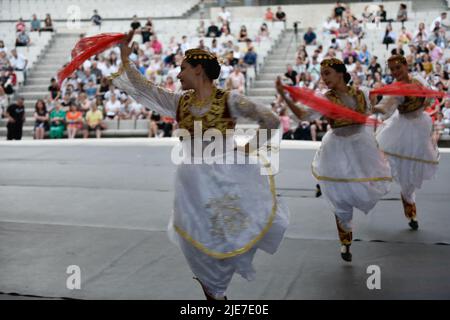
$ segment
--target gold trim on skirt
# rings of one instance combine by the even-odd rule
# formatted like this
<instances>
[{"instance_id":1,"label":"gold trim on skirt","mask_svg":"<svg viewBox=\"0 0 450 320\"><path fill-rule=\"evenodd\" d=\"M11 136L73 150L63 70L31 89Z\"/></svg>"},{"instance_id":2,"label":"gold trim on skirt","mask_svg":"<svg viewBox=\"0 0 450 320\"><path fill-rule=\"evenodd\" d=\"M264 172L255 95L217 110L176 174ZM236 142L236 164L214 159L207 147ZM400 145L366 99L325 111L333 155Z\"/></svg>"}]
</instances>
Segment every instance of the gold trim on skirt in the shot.
<instances>
[{"instance_id":1,"label":"gold trim on skirt","mask_svg":"<svg viewBox=\"0 0 450 320\"><path fill-rule=\"evenodd\" d=\"M273 201L272 210L268 221L266 225L260 233L254 238L244 246L238 249L228 252L222 253L211 250L207 248L201 243L194 239L185 231L181 229L181 228L174 224L174 227L178 234L196 248L202 252L214 258L221 259L230 258L244 253L250 250L258 241L262 239L272 226L274 219L276 215L277 207L276 191L274 179L271 168L268 168L269 172L269 179L270 189L272 196ZM263 158L263 161L266 162L266 159ZM267 163L264 164L267 165Z\"/></svg>"},{"instance_id":2,"label":"gold trim on skirt","mask_svg":"<svg viewBox=\"0 0 450 320\"><path fill-rule=\"evenodd\" d=\"M429 160L425 160L412 157L405 156L389 152L382 150L381 151L387 155L395 157L402 159L408 160L421 162L425 163L432 164L436 165L439 164L439 161Z\"/></svg>"}]
</instances>

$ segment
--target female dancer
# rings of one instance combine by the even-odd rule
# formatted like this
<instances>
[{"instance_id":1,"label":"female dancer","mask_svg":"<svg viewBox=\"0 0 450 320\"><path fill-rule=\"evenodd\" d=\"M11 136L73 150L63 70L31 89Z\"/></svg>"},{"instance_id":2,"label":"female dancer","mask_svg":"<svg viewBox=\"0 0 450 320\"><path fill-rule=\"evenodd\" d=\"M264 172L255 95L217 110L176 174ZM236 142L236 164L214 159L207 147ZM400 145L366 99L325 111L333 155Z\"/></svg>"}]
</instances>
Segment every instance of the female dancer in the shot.
<instances>
[{"instance_id":1,"label":"female dancer","mask_svg":"<svg viewBox=\"0 0 450 320\"><path fill-rule=\"evenodd\" d=\"M408 220L410 228L414 230L418 229L417 215L415 201L415 190L421 187L423 181L433 178L438 168L439 152L432 139L432 122L430 116L423 111L427 104L425 98L417 97L408 97L386 96L373 108L375 112L381 113L383 119L387 119L379 129L377 133L377 140L381 148L388 157L394 179L401 186L401 197L405 215ZM398 81L428 86L424 79L418 77L414 78L409 74L407 61L403 56L393 55L388 60L388 66L394 78Z\"/></svg>"},{"instance_id":2,"label":"female dancer","mask_svg":"<svg viewBox=\"0 0 450 320\"><path fill-rule=\"evenodd\" d=\"M391 177L389 165L378 147L373 133L368 126L362 125L349 120L340 119L336 120L330 119L331 129L323 137L321 146L314 158L312 165L312 174L320 183L322 192L329 202L335 215L339 238L341 243L341 257L346 261L352 261L350 249L352 241L352 227L353 209L357 208L367 214L382 196L389 192ZM321 64L321 77L329 89L325 94L326 98L332 102L346 107L363 114L369 113L369 106L368 97L361 91L347 85L350 79L344 63L337 59L324 59ZM295 105L292 100L285 95L280 79L278 79L276 85L279 92L295 115L300 119L307 119L311 120L320 116Z\"/></svg>"},{"instance_id":3,"label":"female dancer","mask_svg":"<svg viewBox=\"0 0 450 320\"><path fill-rule=\"evenodd\" d=\"M261 249L272 254L277 250L288 223L288 211L276 196L273 175L263 176L260 171L261 165L208 163L201 162L197 164L182 163L177 167L175 187L174 213L169 225L169 234L171 239L180 246L191 269L200 283L207 299L226 299L225 292L235 271L249 281L254 277L252 262L256 250ZM125 91L143 105L149 107L162 115L176 118L180 128L189 133L191 138L183 137L181 144L191 160L198 163L198 156L189 147L199 142L205 152L209 144L195 134L196 126L201 123L201 134L208 129L215 129L223 135L223 145L235 144L233 136L225 136L227 130L233 129L237 119L243 117L257 120L261 129L277 129L279 125L278 117L267 107L251 101L237 92L218 89L212 80L219 78L220 66L215 56L207 51L198 49L186 50L178 78L181 82L183 93L173 93L157 86L143 77L131 63L128 58L130 51L128 44L132 36L131 32L121 45L122 67L118 74L114 75L113 83ZM218 155L216 150L215 157L221 159L227 154ZM237 151L233 150L233 157Z\"/></svg>"}]
</instances>

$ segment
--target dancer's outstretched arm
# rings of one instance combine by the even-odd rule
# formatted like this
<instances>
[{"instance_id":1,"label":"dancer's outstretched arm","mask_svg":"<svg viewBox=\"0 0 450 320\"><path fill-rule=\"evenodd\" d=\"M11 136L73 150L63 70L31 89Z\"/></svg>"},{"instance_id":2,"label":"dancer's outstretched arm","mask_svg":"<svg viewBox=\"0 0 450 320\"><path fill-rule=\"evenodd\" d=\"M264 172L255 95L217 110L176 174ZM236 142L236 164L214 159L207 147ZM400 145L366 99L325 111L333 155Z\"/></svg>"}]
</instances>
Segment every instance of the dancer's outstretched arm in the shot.
<instances>
[{"instance_id":1,"label":"dancer's outstretched arm","mask_svg":"<svg viewBox=\"0 0 450 320\"><path fill-rule=\"evenodd\" d=\"M276 87L277 91L285 102L289 108L295 115L299 120L303 120L308 114L309 113L305 110L296 105L290 98L286 96L281 79L281 77L277 77L276 83Z\"/></svg>"},{"instance_id":2,"label":"dancer's outstretched arm","mask_svg":"<svg viewBox=\"0 0 450 320\"><path fill-rule=\"evenodd\" d=\"M233 90L230 94L228 101L228 106L233 117L237 119L242 118L250 119L256 121L259 125L260 129L275 129L279 128L280 123L278 115L268 106L255 101Z\"/></svg>"},{"instance_id":3,"label":"dancer's outstretched arm","mask_svg":"<svg viewBox=\"0 0 450 320\"><path fill-rule=\"evenodd\" d=\"M373 109L373 113L376 114L381 114L381 119L384 120L388 119L394 112L401 103L403 99L402 97L390 96L384 96L379 103L374 106Z\"/></svg>"},{"instance_id":4,"label":"dancer's outstretched arm","mask_svg":"<svg viewBox=\"0 0 450 320\"><path fill-rule=\"evenodd\" d=\"M182 95L181 93L173 93L161 87L146 79L136 68L132 62L128 58L131 53L131 48L128 46L133 36L133 31L130 31L127 38L121 43L121 53L122 65L118 73L112 75L111 79L113 84L126 92L131 96L139 103L159 113L164 116L175 118L179 100Z\"/></svg>"},{"instance_id":5,"label":"dancer's outstretched arm","mask_svg":"<svg viewBox=\"0 0 450 320\"><path fill-rule=\"evenodd\" d=\"M394 112L400 104L401 105L404 101L405 97L401 96L384 96L380 102L373 107L373 113L382 113L382 120L386 120L388 118L393 115ZM426 80L419 76L416 76L413 78L425 87L430 88L430 87ZM426 106L432 103L432 99L427 97L423 105Z\"/></svg>"}]
</instances>

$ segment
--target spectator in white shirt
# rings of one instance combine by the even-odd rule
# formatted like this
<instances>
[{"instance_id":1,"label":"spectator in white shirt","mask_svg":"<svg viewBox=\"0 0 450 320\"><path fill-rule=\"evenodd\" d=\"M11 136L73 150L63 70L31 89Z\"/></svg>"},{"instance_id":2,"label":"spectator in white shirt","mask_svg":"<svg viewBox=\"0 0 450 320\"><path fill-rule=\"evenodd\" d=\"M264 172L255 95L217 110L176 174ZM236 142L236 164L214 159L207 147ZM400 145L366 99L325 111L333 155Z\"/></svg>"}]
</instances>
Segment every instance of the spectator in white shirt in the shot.
<instances>
[{"instance_id":1,"label":"spectator in white shirt","mask_svg":"<svg viewBox=\"0 0 450 320\"><path fill-rule=\"evenodd\" d=\"M348 73L351 73L355 71L356 67L355 60L354 62L354 57L351 55L349 55L347 60L346 67Z\"/></svg>"},{"instance_id":2,"label":"spectator in white shirt","mask_svg":"<svg viewBox=\"0 0 450 320\"><path fill-rule=\"evenodd\" d=\"M121 94L120 90L116 88L115 87L114 85L110 85L109 89L106 93L105 91L104 98L106 100L110 100L112 95L114 94L116 98L116 100L120 98Z\"/></svg>"},{"instance_id":3,"label":"spectator in white shirt","mask_svg":"<svg viewBox=\"0 0 450 320\"><path fill-rule=\"evenodd\" d=\"M317 58L313 56L312 61L308 69L308 73L310 73L312 78L312 81L315 82L319 80L320 76L320 64L317 59Z\"/></svg>"},{"instance_id":4,"label":"spectator in white shirt","mask_svg":"<svg viewBox=\"0 0 450 320\"><path fill-rule=\"evenodd\" d=\"M110 119L117 119L119 115L120 109L121 111L122 106L121 102L115 97L117 96L113 94L109 97L111 98L106 102L105 106L106 116Z\"/></svg>"},{"instance_id":5,"label":"spectator in white shirt","mask_svg":"<svg viewBox=\"0 0 450 320\"><path fill-rule=\"evenodd\" d=\"M218 45L217 40L217 38L214 38L211 43L211 49L210 51L218 56L222 56L223 54L223 47Z\"/></svg>"},{"instance_id":6,"label":"spectator in white shirt","mask_svg":"<svg viewBox=\"0 0 450 320\"><path fill-rule=\"evenodd\" d=\"M227 26L225 25L224 25L222 30L223 30L221 35L220 38L220 42L221 44L226 43L228 43L230 40L233 44L234 42L234 37L230 32Z\"/></svg>"},{"instance_id":7,"label":"spectator in white shirt","mask_svg":"<svg viewBox=\"0 0 450 320\"><path fill-rule=\"evenodd\" d=\"M189 45L188 39L186 35L183 35L182 38L182 42L180 46L183 56L185 52L185 51L191 48L190 43Z\"/></svg>"},{"instance_id":8,"label":"spectator in white shirt","mask_svg":"<svg viewBox=\"0 0 450 320\"><path fill-rule=\"evenodd\" d=\"M8 54L8 49L6 48L3 40L0 40L0 52L5 52L5 54Z\"/></svg>"},{"instance_id":9,"label":"spectator in white shirt","mask_svg":"<svg viewBox=\"0 0 450 320\"><path fill-rule=\"evenodd\" d=\"M329 34L336 34L338 29L339 29L340 24L336 22L336 20L331 17L329 17L328 16L327 21L325 21L323 25L323 29L324 33Z\"/></svg>"},{"instance_id":10,"label":"spectator in white shirt","mask_svg":"<svg viewBox=\"0 0 450 320\"><path fill-rule=\"evenodd\" d=\"M244 94L245 86L245 80L244 76L240 70L239 67L235 66L232 73L229 76L227 81L229 82L228 85L229 89L233 90L237 90L239 93Z\"/></svg>"},{"instance_id":11,"label":"spectator in white shirt","mask_svg":"<svg viewBox=\"0 0 450 320\"><path fill-rule=\"evenodd\" d=\"M108 77L113 73L117 72L118 71L118 67L111 65L111 63L108 58L101 65L99 62L99 68L102 72L102 74L104 77Z\"/></svg>"},{"instance_id":12,"label":"spectator in white shirt","mask_svg":"<svg viewBox=\"0 0 450 320\"><path fill-rule=\"evenodd\" d=\"M432 33L435 29L436 27L440 28L441 27L445 27L447 30L449 27L447 20L446 22L447 14L446 12L442 12L439 16L434 19L430 26L430 33Z\"/></svg>"},{"instance_id":13,"label":"spectator in white shirt","mask_svg":"<svg viewBox=\"0 0 450 320\"><path fill-rule=\"evenodd\" d=\"M444 123L449 124L450 122L450 98L449 98L447 99L446 99L443 107L441 111L444 117Z\"/></svg>"},{"instance_id":14,"label":"spectator in white shirt","mask_svg":"<svg viewBox=\"0 0 450 320\"><path fill-rule=\"evenodd\" d=\"M233 69L233 68L229 63L228 59L225 59L223 65L221 65L221 70L219 78L219 85L222 89L224 87L226 79L228 79L229 76Z\"/></svg>"},{"instance_id":15,"label":"spectator in white shirt","mask_svg":"<svg viewBox=\"0 0 450 320\"><path fill-rule=\"evenodd\" d=\"M231 15L230 11L227 10L225 6L222 6L221 11L218 15L218 20L223 24L227 24L231 22Z\"/></svg>"},{"instance_id":16,"label":"spectator in white shirt","mask_svg":"<svg viewBox=\"0 0 450 320\"><path fill-rule=\"evenodd\" d=\"M295 66L294 64L293 68L299 75L306 72L306 70L307 72L306 65L302 56L297 56Z\"/></svg>"},{"instance_id":17,"label":"spectator in white shirt","mask_svg":"<svg viewBox=\"0 0 450 320\"><path fill-rule=\"evenodd\" d=\"M133 98L129 97L128 96L128 100L131 100L130 104L130 108L132 116L135 119L144 119L146 115L146 112L144 107L140 104L136 102Z\"/></svg>"},{"instance_id":18,"label":"spectator in white shirt","mask_svg":"<svg viewBox=\"0 0 450 320\"><path fill-rule=\"evenodd\" d=\"M11 51L11 55L9 59L10 62L12 67L16 70L19 71L25 71L26 67L27 67L28 61L23 55L17 53L16 49L12 49Z\"/></svg>"},{"instance_id":19,"label":"spectator in white shirt","mask_svg":"<svg viewBox=\"0 0 450 320\"><path fill-rule=\"evenodd\" d=\"M358 36L354 34L353 30L350 29L348 35L347 41L351 43L353 48L359 48L359 42L360 44L359 38Z\"/></svg>"}]
</instances>

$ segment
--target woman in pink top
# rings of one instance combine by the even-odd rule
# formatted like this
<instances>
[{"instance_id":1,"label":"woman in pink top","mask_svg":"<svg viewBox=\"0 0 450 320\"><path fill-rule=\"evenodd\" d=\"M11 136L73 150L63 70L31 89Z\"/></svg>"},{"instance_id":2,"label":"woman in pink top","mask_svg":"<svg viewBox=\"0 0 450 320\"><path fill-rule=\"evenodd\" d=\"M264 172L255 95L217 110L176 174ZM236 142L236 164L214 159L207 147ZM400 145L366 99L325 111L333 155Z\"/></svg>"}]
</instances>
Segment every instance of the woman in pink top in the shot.
<instances>
[{"instance_id":1,"label":"woman in pink top","mask_svg":"<svg viewBox=\"0 0 450 320\"><path fill-rule=\"evenodd\" d=\"M154 54L161 54L162 52L162 46L161 42L159 42L156 36L157 35L154 35L150 45L154 52Z\"/></svg>"}]
</instances>

